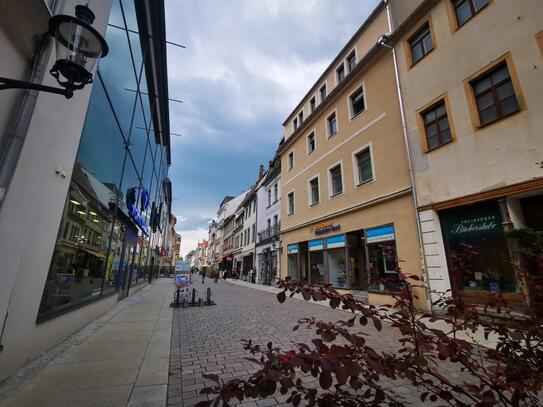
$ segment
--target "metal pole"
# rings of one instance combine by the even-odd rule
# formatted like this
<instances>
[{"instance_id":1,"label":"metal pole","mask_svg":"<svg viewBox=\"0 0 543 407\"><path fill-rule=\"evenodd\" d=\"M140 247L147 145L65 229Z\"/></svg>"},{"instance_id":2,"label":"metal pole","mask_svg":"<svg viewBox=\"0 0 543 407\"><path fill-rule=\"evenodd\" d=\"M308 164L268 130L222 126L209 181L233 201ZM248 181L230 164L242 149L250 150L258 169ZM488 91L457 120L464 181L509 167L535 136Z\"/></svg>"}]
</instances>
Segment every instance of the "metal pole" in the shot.
<instances>
[{"instance_id":1,"label":"metal pole","mask_svg":"<svg viewBox=\"0 0 543 407\"><path fill-rule=\"evenodd\" d=\"M399 72L395 47L391 47L394 68L398 100L399 104L401 121L403 137L407 156L409 173L412 191L412 196L415 213L419 244L422 260L424 278L426 283L425 286L428 310L432 312L429 288L429 280L425 255L424 250L420 220L418 210L418 202L413 168L411 159L411 155L408 137L406 121ZM386 6L388 26L390 32L393 32L393 26L390 7L390 0L383 0Z\"/></svg>"}]
</instances>

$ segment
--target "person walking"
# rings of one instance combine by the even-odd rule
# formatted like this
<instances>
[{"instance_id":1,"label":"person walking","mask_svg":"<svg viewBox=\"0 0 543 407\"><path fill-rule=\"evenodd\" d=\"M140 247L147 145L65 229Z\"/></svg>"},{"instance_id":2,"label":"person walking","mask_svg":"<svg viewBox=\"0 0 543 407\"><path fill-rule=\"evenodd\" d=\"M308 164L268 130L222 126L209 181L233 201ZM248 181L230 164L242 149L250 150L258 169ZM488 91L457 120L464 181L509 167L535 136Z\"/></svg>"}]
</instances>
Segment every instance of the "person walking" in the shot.
<instances>
[{"instance_id":1,"label":"person walking","mask_svg":"<svg viewBox=\"0 0 543 407\"><path fill-rule=\"evenodd\" d=\"M206 271L205 273L205 268L202 268L201 271L202 280L202 284L205 284L205 277Z\"/></svg>"}]
</instances>

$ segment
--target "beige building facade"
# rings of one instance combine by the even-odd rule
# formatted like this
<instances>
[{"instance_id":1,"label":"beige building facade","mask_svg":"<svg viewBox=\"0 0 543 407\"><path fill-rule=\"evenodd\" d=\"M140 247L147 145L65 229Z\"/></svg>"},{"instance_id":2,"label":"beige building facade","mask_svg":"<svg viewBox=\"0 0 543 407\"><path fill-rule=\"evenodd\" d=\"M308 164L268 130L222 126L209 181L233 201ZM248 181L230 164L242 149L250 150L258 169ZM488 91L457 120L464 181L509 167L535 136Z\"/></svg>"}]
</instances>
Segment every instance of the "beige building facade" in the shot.
<instances>
[{"instance_id":1,"label":"beige building facade","mask_svg":"<svg viewBox=\"0 0 543 407\"><path fill-rule=\"evenodd\" d=\"M339 289L349 289L361 295L368 295L371 304L390 303L390 294L399 287L398 265L404 273L422 276L421 254L409 172L409 162L403 139L393 60L390 49L378 44L379 38L389 30L385 3L380 4L338 55L284 123L286 138L279 151L281 159L281 274L314 284L330 284ZM418 290L417 306L422 309L428 308L425 290Z\"/></svg>"},{"instance_id":2,"label":"beige building facade","mask_svg":"<svg viewBox=\"0 0 543 407\"><path fill-rule=\"evenodd\" d=\"M397 54L415 184L418 211L429 280L432 290L462 292L477 300L490 292L500 292L514 303L522 304L523 298L513 267L505 232L513 228L528 227L543 231L543 97L543 6L540 0L522 0L513 2L501 0L476 0L456 1L443 0L439 1L423 1L391 38ZM392 12L397 2L391 2Z\"/></svg>"}]
</instances>

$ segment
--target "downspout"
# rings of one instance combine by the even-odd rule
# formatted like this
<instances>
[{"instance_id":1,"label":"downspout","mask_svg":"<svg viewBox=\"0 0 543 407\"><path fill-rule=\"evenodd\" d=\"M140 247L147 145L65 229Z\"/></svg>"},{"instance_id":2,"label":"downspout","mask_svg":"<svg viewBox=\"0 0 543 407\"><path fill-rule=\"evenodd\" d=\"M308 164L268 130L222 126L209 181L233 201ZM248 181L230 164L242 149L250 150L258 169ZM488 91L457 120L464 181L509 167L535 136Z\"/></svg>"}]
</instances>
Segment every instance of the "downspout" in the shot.
<instances>
[{"instance_id":1,"label":"downspout","mask_svg":"<svg viewBox=\"0 0 543 407\"><path fill-rule=\"evenodd\" d=\"M12 121L9 129L8 136L3 149L0 153L0 211L8 189L12 179L22 150L35 108L39 91L26 89L22 92L17 113ZM46 33L43 37L37 54L34 60L28 81L35 83L42 83L46 72L49 58L53 43L51 36ZM56 0L53 6L52 15L60 14L64 7L64 0Z\"/></svg>"},{"instance_id":2,"label":"downspout","mask_svg":"<svg viewBox=\"0 0 543 407\"><path fill-rule=\"evenodd\" d=\"M423 243L422 233L418 209L418 202L412 162L407 130L406 120L401 87L399 72L395 47L382 43L382 45L391 49L393 61L397 92L400 111L401 123L404 142L406 150L411 187L413 201L415 213L420 252L422 258L423 274L425 282L425 288L428 311L432 313L432 304L430 296L429 285L430 281L429 279L427 266ZM390 7L390 0L383 0L386 7L389 32L392 33L394 29L392 19Z\"/></svg>"}]
</instances>

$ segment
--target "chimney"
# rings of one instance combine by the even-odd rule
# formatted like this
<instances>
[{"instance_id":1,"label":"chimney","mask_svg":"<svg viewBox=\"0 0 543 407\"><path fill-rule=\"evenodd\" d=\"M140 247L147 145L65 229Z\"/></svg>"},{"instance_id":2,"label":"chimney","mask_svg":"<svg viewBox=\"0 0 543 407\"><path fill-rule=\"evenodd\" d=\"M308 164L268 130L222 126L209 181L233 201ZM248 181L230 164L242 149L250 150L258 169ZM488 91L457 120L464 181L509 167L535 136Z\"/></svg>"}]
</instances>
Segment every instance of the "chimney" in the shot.
<instances>
[{"instance_id":1,"label":"chimney","mask_svg":"<svg viewBox=\"0 0 543 407\"><path fill-rule=\"evenodd\" d=\"M263 178L264 174L264 166L261 164L259 168L259 175L258 179L261 180Z\"/></svg>"}]
</instances>

